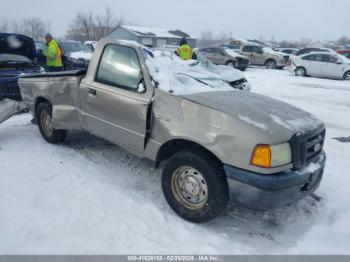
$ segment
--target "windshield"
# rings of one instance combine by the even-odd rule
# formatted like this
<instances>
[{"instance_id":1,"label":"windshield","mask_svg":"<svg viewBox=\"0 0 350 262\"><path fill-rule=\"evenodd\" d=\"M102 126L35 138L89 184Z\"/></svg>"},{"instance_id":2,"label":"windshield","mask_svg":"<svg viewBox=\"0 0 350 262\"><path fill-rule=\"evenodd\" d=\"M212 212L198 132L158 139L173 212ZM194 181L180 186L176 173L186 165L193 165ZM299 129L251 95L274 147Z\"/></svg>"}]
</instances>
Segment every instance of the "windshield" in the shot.
<instances>
[{"instance_id":1,"label":"windshield","mask_svg":"<svg viewBox=\"0 0 350 262\"><path fill-rule=\"evenodd\" d=\"M92 53L91 49L85 45L78 42L62 42L64 43L59 43L60 45L63 49L65 53L81 52Z\"/></svg>"},{"instance_id":2,"label":"windshield","mask_svg":"<svg viewBox=\"0 0 350 262\"><path fill-rule=\"evenodd\" d=\"M159 83L158 87L163 90L177 95L184 94L189 94L214 91L230 91L235 90L225 81L223 81L221 75L210 68L212 64L205 59L204 57L200 56L198 61L192 60L188 60L186 61L182 60L177 56L168 52L156 51L153 53L153 57L145 52L146 63L150 74L153 78L153 79Z\"/></svg>"}]
</instances>

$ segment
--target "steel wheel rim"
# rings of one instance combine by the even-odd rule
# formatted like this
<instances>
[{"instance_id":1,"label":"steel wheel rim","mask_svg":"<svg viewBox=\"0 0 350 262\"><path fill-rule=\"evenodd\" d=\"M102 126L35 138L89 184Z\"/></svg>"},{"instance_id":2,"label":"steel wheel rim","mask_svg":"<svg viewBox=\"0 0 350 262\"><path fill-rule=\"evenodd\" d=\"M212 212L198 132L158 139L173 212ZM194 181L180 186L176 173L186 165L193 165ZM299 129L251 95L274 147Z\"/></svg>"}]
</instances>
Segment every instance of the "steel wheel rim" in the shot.
<instances>
[{"instance_id":1,"label":"steel wheel rim","mask_svg":"<svg viewBox=\"0 0 350 262\"><path fill-rule=\"evenodd\" d=\"M267 68L270 69L274 69L275 68L275 64L272 62L268 62L267 64Z\"/></svg>"},{"instance_id":2,"label":"steel wheel rim","mask_svg":"<svg viewBox=\"0 0 350 262\"><path fill-rule=\"evenodd\" d=\"M178 202L179 202L187 208L192 210L196 210L200 209L207 203L208 197L208 189L207 184L202 174L196 169L192 167L186 166L181 166L174 171L171 182L172 190Z\"/></svg>"},{"instance_id":3,"label":"steel wheel rim","mask_svg":"<svg viewBox=\"0 0 350 262\"><path fill-rule=\"evenodd\" d=\"M235 68L234 63L230 62L227 64L229 67Z\"/></svg>"},{"instance_id":4,"label":"steel wheel rim","mask_svg":"<svg viewBox=\"0 0 350 262\"><path fill-rule=\"evenodd\" d=\"M296 75L299 76L304 76L305 72L304 73L304 69L300 68L296 70Z\"/></svg>"},{"instance_id":5,"label":"steel wheel rim","mask_svg":"<svg viewBox=\"0 0 350 262\"><path fill-rule=\"evenodd\" d=\"M346 81L347 80L350 80L350 72L348 72L345 76Z\"/></svg>"},{"instance_id":6,"label":"steel wheel rim","mask_svg":"<svg viewBox=\"0 0 350 262\"><path fill-rule=\"evenodd\" d=\"M40 116L40 120L41 122L42 128L46 136L51 136L52 132L52 124L51 117L48 112L44 111L43 111Z\"/></svg>"}]
</instances>

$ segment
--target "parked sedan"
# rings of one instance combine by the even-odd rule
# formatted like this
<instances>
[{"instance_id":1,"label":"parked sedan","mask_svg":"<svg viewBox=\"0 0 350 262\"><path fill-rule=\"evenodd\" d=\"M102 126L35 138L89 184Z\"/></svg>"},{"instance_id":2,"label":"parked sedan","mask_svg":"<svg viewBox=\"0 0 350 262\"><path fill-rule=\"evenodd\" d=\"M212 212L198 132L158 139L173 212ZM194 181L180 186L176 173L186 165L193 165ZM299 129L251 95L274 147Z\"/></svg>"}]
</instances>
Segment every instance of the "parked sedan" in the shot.
<instances>
[{"instance_id":1,"label":"parked sedan","mask_svg":"<svg viewBox=\"0 0 350 262\"><path fill-rule=\"evenodd\" d=\"M208 60L217 65L226 65L240 70L243 71L249 66L250 60L245 56L241 55L230 49L229 49L222 47L206 47L208 48L203 48L198 50L199 52L205 56Z\"/></svg>"},{"instance_id":2,"label":"parked sedan","mask_svg":"<svg viewBox=\"0 0 350 262\"><path fill-rule=\"evenodd\" d=\"M279 50L279 52L289 55L294 55L300 50L296 48L283 48Z\"/></svg>"},{"instance_id":3,"label":"parked sedan","mask_svg":"<svg viewBox=\"0 0 350 262\"><path fill-rule=\"evenodd\" d=\"M300 56L311 52L331 52L331 50L330 49L322 48L303 48L301 49L295 53L296 56Z\"/></svg>"},{"instance_id":4,"label":"parked sedan","mask_svg":"<svg viewBox=\"0 0 350 262\"><path fill-rule=\"evenodd\" d=\"M340 79L350 80L350 60L346 59L345 57L335 53L311 52L313 53L305 54L306 55L292 57L291 60L290 71L294 73L298 76L310 76Z\"/></svg>"}]
</instances>

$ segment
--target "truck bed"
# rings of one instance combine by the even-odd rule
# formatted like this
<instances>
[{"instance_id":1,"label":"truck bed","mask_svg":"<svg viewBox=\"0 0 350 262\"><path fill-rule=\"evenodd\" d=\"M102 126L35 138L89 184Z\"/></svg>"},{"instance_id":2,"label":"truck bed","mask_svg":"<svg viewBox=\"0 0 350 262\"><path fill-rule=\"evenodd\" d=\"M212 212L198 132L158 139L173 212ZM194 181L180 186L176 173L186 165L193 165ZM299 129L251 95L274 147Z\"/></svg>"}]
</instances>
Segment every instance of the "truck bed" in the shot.
<instances>
[{"instance_id":1,"label":"truck bed","mask_svg":"<svg viewBox=\"0 0 350 262\"><path fill-rule=\"evenodd\" d=\"M81 70L79 71L74 71L56 72L24 76L19 79L19 84L23 101L27 106L30 112L35 113L35 106L38 101L48 101L52 106L52 119L54 127L58 129L61 128L74 128L80 126L80 120L78 111L79 99L79 86L81 79L86 75L86 70Z\"/></svg>"}]
</instances>

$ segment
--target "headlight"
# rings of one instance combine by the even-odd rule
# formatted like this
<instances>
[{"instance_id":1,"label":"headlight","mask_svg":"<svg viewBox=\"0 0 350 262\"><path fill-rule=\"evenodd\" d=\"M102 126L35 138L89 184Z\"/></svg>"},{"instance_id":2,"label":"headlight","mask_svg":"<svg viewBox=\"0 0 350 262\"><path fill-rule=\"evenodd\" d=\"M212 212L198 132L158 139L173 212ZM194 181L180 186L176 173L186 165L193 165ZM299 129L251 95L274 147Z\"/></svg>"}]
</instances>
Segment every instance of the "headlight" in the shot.
<instances>
[{"instance_id":1,"label":"headlight","mask_svg":"<svg viewBox=\"0 0 350 262\"><path fill-rule=\"evenodd\" d=\"M257 145L254 150L252 155L251 162L252 165L260 167L268 168L280 166L288 164L292 162L292 157L291 148L289 143L282 143L284 144L272 145L274 146L268 145Z\"/></svg>"}]
</instances>

